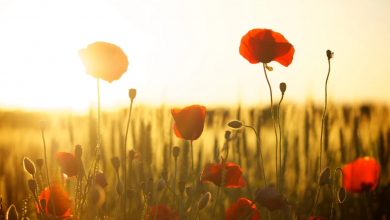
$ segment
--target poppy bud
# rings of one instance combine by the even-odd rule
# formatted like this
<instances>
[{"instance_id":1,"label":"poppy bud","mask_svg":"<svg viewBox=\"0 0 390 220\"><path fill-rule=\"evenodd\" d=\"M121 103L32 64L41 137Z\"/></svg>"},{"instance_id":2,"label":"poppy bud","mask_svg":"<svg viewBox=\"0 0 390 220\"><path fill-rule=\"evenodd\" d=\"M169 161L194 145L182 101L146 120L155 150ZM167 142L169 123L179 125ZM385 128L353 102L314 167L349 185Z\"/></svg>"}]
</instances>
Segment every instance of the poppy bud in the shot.
<instances>
[{"instance_id":1,"label":"poppy bud","mask_svg":"<svg viewBox=\"0 0 390 220\"><path fill-rule=\"evenodd\" d=\"M100 185L103 188L105 188L108 184L106 176L103 172L99 172L96 176L95 179L96 184Z\"/></svg>"},{"instance_id":2,"label":"poppy bud","mask_svg":"<svg viewBox=\"0 0 390 220\"><path fill-rule=\"evenodd\" d=\"M40 202L42 209L42 210L46 210L46 199L41 199Z\"/></svg>"},{"instance_id":3,"label":"poppy bud","mask_svg":"<svg viewBox=\"0 0 390 220\"><path fill-rule=\"evenodd\" d=\"M329 50L328 51L327 49L326 54L328 58L329 61L331 58L333 58L334 54L335 53Z\"/></svg>"},{"instance_id":4,"label":"poppy bud","mask_svg":"<svg viewBox=\"0 0 390 220\"><path fill-rule=\"evenodd\" d=\"M180 152L180 148L178 146L174 146L176 147L173 147L173 155L176 159L178 157Z\"/></svg>"},{"instance_id":5,"label":"poppy bud","mask_svg":"<svg viewBox=\"0 0 390 220\"><path fill-rule=\"evenodd\" d=\"M41 130L44 131L46 127L47 123L46 120L40 120L39 123Z\"/></svg>"},{"instance_id":6,"label":"poppy bud","mask_svg":"<svg viewBox=\"0 0 390 220\"><path fill-rule=\"evenodd\" d=\"M15 206L12 204L8 209L5 216L5 219L10 220L15 219L15 220L19 219L19 216Z\"/></svg>"},{"instance_id":7,"label":"poppy bud","mask_svg":"<svg viewBox=\"0 0 390 220\"><path fill-rule=\"evenodd\" d=\"M132 160L134 159L136 152L134 150L130 150L129 153L129 159Z\"/></svg>"},{"instance_id":8,"label":"poppy bud","mask_svg":"<svg viewBox=\"0 0 390 220\"><path fill-rule=\"evenodd\" d=\"M202 196L202 197L199 202L199 207L198 205L199 210L202 210L208 203L210 199L211 194L208 192L206 193Z\"/></svg>"},{"instance_id":9,"label":"poppy bud","mask_svg":"<svg viewBox=\"0 0 390 220\"><path fill-rule=\"evenodd\" d=\"M229 140L231 136L231 131L230 130L226 130L225 133L225 140Z\"/></svg>"},{"instance_id":10,"label":"poppy bud","mask_svg":"<svg viewBox=\"0 0 390 220\"><path fill-rule=\"evenodd\" d=\"M234 129L240 129L243 125L243 123L237 120L234 120L229 122L228 123L227 125L231 128Z\"/></svg>"},{"instance_id":11,"label":"poppy bud","mask_svg":"<svg viewBox=\"0 0 390 220\"><path fill-rule=\"evenodd\" d=\"M28 179L28 186L31 192L35 193L35 192L37 188L37 184L35 180L34 179L30 179L29 181Z\"/></svg>"},{"instance_id":12,"label":"poppy bud","mask_svg":"<svg viewBox=\"0 0 390 220\"><path fill-rule=\"evenodd\" d=\"M111 162L116 171L118 171L120 166L120 161L118 157L113 157L112 159L111 157Z\"/></svg>"},{"instance_id":13,"label":"poppy bud","mask_svg":"<svg viewBox=\"0 0 390 220\"><path fill-rule=\"evenodd\" d=\"M91 189L88 199L89 199L89 204L91 204L96 207L98 207L102 206L105 200L105 193L103 189L99 184L95 184Z\"/></svg>"},{"instance_id":14,"label":"poppy bud","mask_svg":"<svg viewBox=\"0 0 390 220\"><path fill-rule=\"evenodd\" d=\"M149 177L147 179L147 186L146 187L149 192L152 192L153 190L153 178Z\"/></svg>"},{"instance_id":15,"label":"poppy bud","mask_svg":"<svg viewBox=\"0 0 390 220\"><path fill-rule=\"evenodd\" d=\"M185 190L188 197L192 196L192 187L186 187Z\"/></svg>"},{"instance_id":16,"label":"poppy bud","mask_svg":"<svg viewBox=\"0 0 390 220\"><path fill-rule=\"evenodd\" d=\"M136 96L136 89L129 89L129 96L132 101Z\"/></svg>"},{"instance_id":17,"label":"poppy bud","mask_svg":"<svg viewBox=\"0 0 390 220\"><path fill-rule=\"evenodd\" d=\"M82 154L82 150L81 145L76 145L75 148L75 155L77 158L81 158Z\"/></svg>"},{"instance_id":18,"label":"poppy bud","mask_svg":"<svg viewBox=\"0 0 390 220\"><path fill-rule=\"evenodd\" d=\"M144 190L145 192L146 187L146 183L145 182L142 182L141 181L140 186L143 192Z\"/></svg>"},{"instance_id":19,"label":"poppy bud","mask_svg":"<svg viewBox=\"0 0 390 220\"><path fill-rule=\"evenodd\" d=\"M43 165L44 161L43 159L36 159L35 163L36 165L36 167L37 165L39 169L41 169Z\"/></svg>"},{"instance_id":20,"label":"poppy bud","mask_svg":"<svg viewBox=\"0 0 390 220\"><path fill-rule=\"evenodd\" d=\"M116 190L118 195L122 195L123 191L123 185L121 180L118 180L116 187Z\"/></svg>"},{"instance_id":21,"label":"poppy bud","mask_svg":"<svg viewBox=\"0 0 390 220\"><path fill-rule=\"evenodd\" d=\"M286 202L283 196L281 195L271 188L267 187L264 187L261 189L256 190L255 195L255 201L259 203L266 208L271 211L278 210L276 209L281 209L286 206L287 203Z\"/></svg>"},{"instance_id":22,"label":"poppy bud","mask_svg":"<svg viewBox=\"0 0 390 220\"><path fill-rule=\"evenodd\" d=\"M321 172L319 180L319 185L321 186L325 186L323 185L328 184L329 188L330 186L330 169L331 168L327 167Z\"/></svg>"},{"instance_id":23,"label":"poppy bud","mask_svg":"<svg viewBox=\"0 0 390 220\"><path fill-rule=\"evenodd\" d=\"M167 171L163 171L161 174L162 177L166 182L168 178L168 172Z\"/></svg>"},{"instance_id":24,"label":"poppy bud","mask_svg":"<svg viewBox=\"0 0 390 220\"><path fill-rule=\"evenodd\" d=\"M129 200L131 200L134 196L134 190L133 189L129 189L126 191L126 195Z\"/></svg>"},{"instance_id":25,"label":"poppy bud","mask_svg":"<svg viewBox=\"0 0 390 220\"><path fill-rule=\"evenodd\" d=\"M156 185L157 192L158 190L159 192L164 189L166 184L164 180L164 179L161 178L161 180L160 178Z\"/></svg>"},{"instance_id":26,"label":"poppy bud","mask_svg":"<svg viewBox=\"0 0 390 220\"><path fill-rule=\"evenodd\" d=\"M286 83L280 83L280 90L282 93L283 96L286 90Z\"/></svg>"},{"instance_id":27,"label":"poppy bud","mask_svg":"<svg viewBox=\"0 0 390 220\"><path fill-rule=\"evenodd\" d=\"M35 167L34 163L29 159L30 158L25 157L24 156L23 163L25 171L29 173L31 175L35 175L36 170Z\"/></svg>"},{"instance_id":28,"label":"poppy bud","mask_svg":"<svg viewBox=\"0 0 390 220\"><path fill-rule=\"evenodd\" d=\"M178 183L178 187L181 194L183 194L185 189L185 184L187 183L183 181L179 181Z\"/></svg>"}]
</instances>

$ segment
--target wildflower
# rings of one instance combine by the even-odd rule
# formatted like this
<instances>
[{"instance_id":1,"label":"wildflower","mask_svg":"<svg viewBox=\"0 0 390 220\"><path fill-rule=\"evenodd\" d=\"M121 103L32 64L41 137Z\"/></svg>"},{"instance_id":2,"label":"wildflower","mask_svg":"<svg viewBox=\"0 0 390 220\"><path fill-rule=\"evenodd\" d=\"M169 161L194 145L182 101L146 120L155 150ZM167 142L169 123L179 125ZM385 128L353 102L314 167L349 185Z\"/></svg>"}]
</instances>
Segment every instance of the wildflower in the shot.
<instances>
[{"instance_id":1,"label":"wildflower","mask_svg":"<svg viewBox=\"0 0 390 220\"><path fill-rule=\"evenodd\" d=\"M156 218L156 220L169 220L170 218L170 214L171 210L170 207L164 205L160 203L158 205L158 210ZM149 215L150 215L150 219L154 220L153 219L155 218L156 210L156 205L155 205L150 208L150 214L149 214L145 215L145 220L149 219ZM175 210L173 210L172 215L172 219L174 220L178 220L178 212Z\"/></svg>"},{"instance_id":2,"label":"wildflower","mask_svg":"<svg viewBox=\"0 0 390 220\"><path fill-rule=\"evenodd\" d=\"M352 162L349 163L342 168L343 172L343 185L346 190L351 193L359 193L365 191L371 191L375 189L378 184L379 176L380 172L380 168L378 164L374 158L366 157L361 157Z\"/></svg>"},{"instance_id":3,"label":"wildflower","mask_svg":"<svg viewBox=\"0 0 390 220\"><path fill-rule=\"evenodd\" d=\"M199 202L198 208L200 209L198 210L201 210L207 205L209 201L211 196L210 192L208 192L204 194L201 198Z\"/></svg>"},{"instance_id":4,"label":"wildflower","mask_svg":"<svg viewBox=\"0 0 390 220\"><path fill-rule=\"evenodd\" d=\"M56 154L55 153L55 158L61 168L61 172L66 175L67 178L76 177L77 177L78 171L78 167L77 160L75 154L66 152L60 152Z\"/></svg>"},{"instance_id":5,"label":"wildflower","mask_svg":"<svg viewBox=\"0 0 390 220\"><path fill-rule=\"evenodd\" d=\"M276 209L281 209L287 205L287 202L284 197L280 194L276 192L271 188L267 187L264 187L255 191L255 201L259 203L266 208L271 211L278 210Z\"/></svg>"},{"instance_id":6,"label":"wildflower","mask_svg":"<svg viewBox=\"0 0 390 220\"><path fill-rule=\"evenodd\" d=\"M243 171L240 167L239 165L235 165L234 163L225 163L225 159L221 156L222 160L221 164L219 164L207 163L201 175L200 180L203 182L213 182L216 186L221 186L222 172L224 162L225 164L225 168L226 172L225 177L225 187L231 188L235 188L246 187L246 182L242 177L241 175Z\"/></svg>"},{"instance_id":7,"label":"wildflower","mask_svg":"<svg viewBox=\"0 0 390 220\"><path fill-rule=\"evenodd\" d=\"M171 113L175 121L174 128L175 135L179 138L186 140L192 140L190 141L196 140L199 138L203 131L206 112L206 108L204 106L196 105L191 105L193 106L188 106L182 109L171 109Z\"/></svg>"},{"instance_id":8,"label":"wildflower","mask_svg":"<svg viewBox=\"0 0 390 220\"><path fill-rule=\"evenodd\" d=\"M239 49L240 54L251 63L254 64L261 62L266 64L272 61L275 61L286 67L290 65L292 61L295 50L292 44L287 41L282 34L273 31L269 29L252 29L247 34L242 37L241 42Z\"/></svg>"},{"instance_id":9,"label":"wildflower","mask_svg":"<svg viewBox=\"0 0 390 220\"><path fill-rule=\"evenodd\" d=\"M35 176L36 170L34 163L29 159L30 158L24 157L23 162L24 168L26 172L33 176L34 174Z\"/></svg>"},{"instance_id":10,"label":"wildflower","mask_svg":"<svg viewBox=\"0 0 390 220\"><path fill-rule=\"evenodd\" d=\"M87 74L92 76L95 78L102 79L110 83L115 80L119 80L123 74L127 71L128 65L129 64L128 59L126 55L121 48L113 44L104 42L94 42L96 43L89 44L86 49L82 49L78 50L78 54L86 70L85 71Z\"/></svg>"},{"instance_id":11,"label":"wildflower","mask_svg":"<svg viewBox=\"0 0 390 220\"><path fill-rule=\"evenodd\" d=\"M245 198L239 198L236 203L231 204L231 206L226 210L225 215L225 220L248 219L247 218L250 214L256 210L256 205L254 204L251 205L251 201ZM256 211L249 220L259 220L260 218L260 212ZM246 213L245 217L244 213Z\"/></svg>"},{"instance_id":12,"label":"wildflower","mask_svg":"<svg viewBox=\"0 0 390 220\"><path fill-rule=\"evenodd\" d=\"M51 198L50 194L49 187L46 187L42 192L39 197L39 201L43 200L45 203L45 207L44 209L47 214L53 214L53 209L51 204L51 200L54 199L54 204L57 217L69 216L71 214L71 210L73 205L73 203L66 191L63 191L61 187L57 184L52 184L51 187L53 198ZM38 211L39 213L39 208Z\"/></svg>"}]
</instances>

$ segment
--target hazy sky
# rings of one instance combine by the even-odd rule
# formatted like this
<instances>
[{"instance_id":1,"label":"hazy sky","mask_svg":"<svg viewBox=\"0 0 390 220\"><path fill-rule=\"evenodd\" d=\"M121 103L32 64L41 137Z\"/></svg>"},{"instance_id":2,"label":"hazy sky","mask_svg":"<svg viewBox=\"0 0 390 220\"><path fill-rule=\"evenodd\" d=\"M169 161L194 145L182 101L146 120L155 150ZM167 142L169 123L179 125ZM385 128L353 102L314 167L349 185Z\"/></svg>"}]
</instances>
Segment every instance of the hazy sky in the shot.
<instances>
[{"instance_id":1,"label":"hazy sky","mask_svg":"<svg viewBox=\"0 0 390 220\"><path fill-rule=\"evenodd\" d=\"M274 62L269 63L275 70L268 75L277 101L280 97L279 82L287 82L286 100L293 102L303 102L310 97L322 103L324 96L324 86L328 65L325 51L329 49L335 52L329 83L329 93L332 100L341 102L380 101L389 102L388 93L390 78L390 0L348 1L308 1L235 1L231 0L177 1L83 1L0 1L0 107L38 109L45 108L86 109L92 103L96 102L96 80L86 73L76 51L96 41L105 41L120 46L129 58L129 68L119 81L101 83L101 99L104 108L126 105L128 101L127 90L135 87L138 91L136 102L141 103L162 103L179 105L201 104L207 106L218 104L236 104L239 97L243 104L269 103L269 92L261 64L251 64L239 54L240 38L253 28L268 28L280 33L295 47L294 60L288 68Z\"/></svg>"}]
</instances>

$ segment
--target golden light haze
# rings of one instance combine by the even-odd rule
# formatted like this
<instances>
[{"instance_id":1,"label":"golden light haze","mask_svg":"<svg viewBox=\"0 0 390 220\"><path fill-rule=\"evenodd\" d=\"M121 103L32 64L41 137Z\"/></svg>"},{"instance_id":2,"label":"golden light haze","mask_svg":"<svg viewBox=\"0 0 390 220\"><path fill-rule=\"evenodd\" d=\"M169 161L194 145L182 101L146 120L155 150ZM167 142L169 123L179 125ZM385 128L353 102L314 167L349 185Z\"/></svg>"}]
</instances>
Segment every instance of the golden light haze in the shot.
<instances>
[{"instance_id":1,"label":"golden light haze","mask_svg":"<svg viewBox=\"0 0 390 220\"><path fill-rule=\"evenodd\" d=\"M390 79L389 53L390 49L390 1L214 1L198 1L6 1L0 1L0 108L84 110L97 101L96 80L86 73L76 51L96 41L103 41L119 45L129 58L129 68L119 81L109 83L101 81L101 100L103 107L107 109L128 105L127 89L137 88L137 103L177 105L201 104L206 106L236 104L239 98L244 106L269 102L269 90L262 71L262 65L252 65L239 54L238 50L242 36L254 28L267 28L283 34L296 50L292 64L287 68L275 62L268 64L275 69L268 75L277 101L280 97L279 82L287 83L285 100L291 102L303 102L309 97L322 102L324 95L324 86L328 65L325 51L329 49L335 52L328 87L331 100L341 102L388 101L388 83Z\"/></svg>"}]
</instances>

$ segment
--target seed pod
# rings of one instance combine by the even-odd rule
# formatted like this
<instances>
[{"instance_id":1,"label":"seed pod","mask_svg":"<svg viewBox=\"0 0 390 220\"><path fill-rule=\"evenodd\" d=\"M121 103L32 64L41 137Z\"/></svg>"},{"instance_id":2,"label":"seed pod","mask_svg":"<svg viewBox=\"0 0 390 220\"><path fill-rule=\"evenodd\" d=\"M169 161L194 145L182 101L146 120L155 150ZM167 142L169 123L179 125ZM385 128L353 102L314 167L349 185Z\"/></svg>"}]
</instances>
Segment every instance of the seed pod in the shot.
<instances>
[{"instance_id":1,"label":"seed pod","mask_svg":"<svg viewBox=\"0 0 390 220\"><path fill-rule=\"evenodd\" d=\"M324 186L324 185L328 184L329 188L330 186L330 169L331 168L327 167L321 172L319 180L319 184L320 186Z\"/></svg>"},{"instance_id":2,"label":"seed pod","mask_svg":"<svg viewBox=\"0 0 390 220\"><path fill-rule=\"evenodd\" d=\"M42 210L46 210L46 199L41 199L40 202L42 209Z\"/></svg>"},{"instance_id":3,"label":"seed pod","mask_svg":"<svg viewBox=\"0 0 390 220\"><path fill-rule=\"evenodd\" d=\"M136 92L137 94L136 89L132 89L134 88L130 89L129 90L129 97L132 101L136 96Z\"/></svg>"},{"instance_id":4,"label":"seed pod","mask_svg":"<svg viewBox=\"0 0 390 220\"><path fill-rule=\"evenodd\" d=\"M280 90L282 93L283 96L285 92L286 90L286 86L287 88L286 83L280 83Z\"/></svg>"},{"instance_id":5,"label":"seed pod","mask_svg":"<svg viewBox=\"0 0 390 220\"><path fill-rule=\"evenodd\" d=\"M191 197L192 195L192 187L186 187L185 190L188 197Z\"/></svg>"},{"instance_id":6,"label":"seed pod","mask_svg":"<svg viewBox=\"0 0 390 220\"><path fill-rule=\"evenodd\" d=\"M210 199L211 194L208 192L204 194L201 198L199 202L199 210L202 210L208 203Z\"/></svg>"},{"instance_id":7,"label":"seed pod","mask_svg":"<svg viewBox=\"0 0 390 220\"><path fill-rule=\"evenodd\" d=\"M334 54L335 53L329 50L328 51L327 49L326 54L328 58L329 61L331 58L333 58Z\"/></svg>"},{"instance_id":8,"label":"seed pod","mask_svg":"<svg viewBox=\"0 0 390 220\"><path fill-rule=\"evenodd\" d=\"M39 123L41 130L44 131L46 127L47 123L46 120L40 120Z\"/></svg>"},{"instance_id":9,"label":"seed pod","mask_svg":"<svg viewBox=\"0 0 390 220\"><path fill-rule=\"evenodd\" d=\"M243 124L242 122L237 120L235 120L228 122L227 126L228 125L230 128L234 129L238 129L242 128Z\"/></svg>"},{"instance_id":10,"label":"seed pod","mask_svg":"<svg viewBox=\"0 0 390 220\"><path fill-rule=\"evenodd\" d=\"M15 206L12 204L8 209L5 216L5 219L10 220L17 220L19 219L19 215L17 211Z\"/></svg>"},{"instance_id":11,"label":"seed pod","mask_svg":"<svg viewBox=\"0 0 390 220\"><path fill-rule=\"evenodd\" d=\"M36 159L35 163L38 168L41 169L43 165L44 161L43 159Z\"/></svg>"},{"instance_id":12,"label":"seed pod","mask_svg":"<svg viewBox=\"0 0 390 220\"><path fill-rule=\"evenodd\" d=\"M167 171L163 171L161 174L161 175L163 179L163 180L167 181L168 177L168 172Z\"/></svg>"},{"instance_id":13,"label":"seed pod","mask_svg":"<svg viewBox=\"0 0 390 220\"><path fill-rule=\"evenodd\" d=\"M103 172L99 172L96 176L95 180L96 184L100 185L103 188L105 188L108 184L106 176Z\"/></svg>"},{"instance_id":14,"label":"seed pod","mask_svg":"<svg viewBox=\"0 0 390 220\"><path fill-rule=\"evenodd\" d=\"M176 159L178 157L180 152L180 148L178 146L174 146L176 147L173 147L173 155Z\"/></svg>"},{"instance_id":15,"label":"seed pod","mask_svg":"<svg viewBox=\"0 0 390 220\"><path fill-rule=\"evenodd\" d=\"M76 158L81 158L82 156L82 150L81 145L76 145L75 148L75 154Z\"/></svg>"},{"instance_id":16,"label":"seed pod","mask_svg":"<svg viewBox=\"0 0 390 220\"><path fill-rule=\"evenodd\" d=\"M116 187L116 190L118 195L122 195L123 191L123 184L121 180L118 180Z\"/></svg>"},{"instance_id":17,"label":"seed pod","mask_svg":"<svg viewBox=\"0 0 390 220\"><path fill-rule=\"evenodd\" d=\"M153 190L153 178L149 177L148 176L147 181L146 187L148 192L152 192Z\"/></svg>"},{"instance_id":18,"label":"seed pod","mask_svg":"<svg viewBox=\"0 0 390 220\"><path fill-rule=\"evenodd\" d=\"M115 170L118 172L120 166L120 162L119 157L113 157L112 159L111 157L111 162Z\"/></svg>"},{"instance_id":19,"label":"seed pod","mask_svg":"<svg viewBox=\"0 0 390 220\"><path fill-rule=\"evenodd\" d=\"M34 179L30 179L29 181L28 179L28 186L31 192L33 192L33 194L34 194L37 188L37 184L35 180Z\"/></svg>"},{"instance_id":20,"label":"seed pod","mask_svg":"<svg viewBox=\"0 0 390 220\"><path fill-rule=\"evenodd\" d=\"M186 182L182 181L179 181L178 184L179 191L182 195L184 193L185 189Z\"/></svg>"},{"instance_id":21,"label":"seed pod","mask_svg":"<svg viewBox=\"0 0 390 220\"><path fill-rule=\"evenodd\" d=\"M164 179L161 178L161 180L160 178L156 185L157 192L158 190L159 192L164 189L166 184L164 180Z\"/></svg>"},{"instance_id":22,"label":"seed pod","mask_svg":"<svg viewBox=\"0 0 390 220\"><path fill-rule=\"evenodd\" d=\"M134 196L134 190L133 189L129 189L126 191L126 195L129 200L131 200Z\"/></svg>"},{"instance_id":23,"label":"seed pod","mask_svg":"<svg viewBox=\"0 0 390 220\"><path fill-rule=\"evenodd\" d=\"M132 160L134 159L136 152L134 150L130 150L129 153L129 159Z\"/></svg>"},{"instance_id":24,"label":"seed pod","mask_svg":"<svg viewBox=\"0 0 390 220\"><path fill-rule=\"evenodd\" d=\"M26 157L24 157L23 162L24 167L25 171L31 175L35 175L36 171L34 163L28 158Z\"/></svg>"},{"instance_id":25,"label":"seed pod","mask_svg":"<svg viewBox=\"0 0 390 220\"><path fill-rule=\"evenodd\" d=\"M229 140L231 136L231 131L230 130L226 130L225 133L225 140Z\"/></svg>"},{"instance_id":26,"label":"seed pod","mask_svg":"<svg viewBox=\"0 0 390 220\"><path fill-rule=\"evenodd\" d=\"M141 182L140 185L140 186L143 192L144 191L145 193L146 187L146 183L145 182Z\"/></svg>"}]
</instances>

